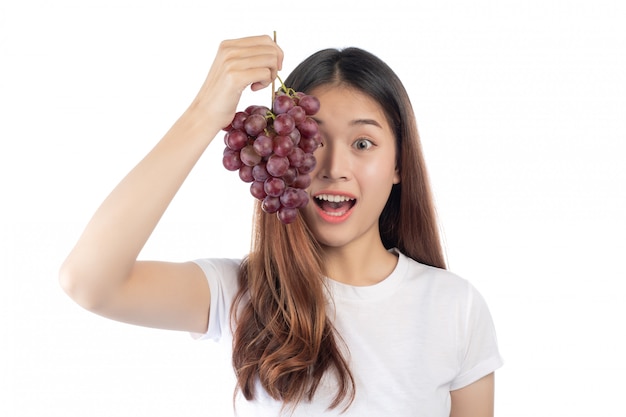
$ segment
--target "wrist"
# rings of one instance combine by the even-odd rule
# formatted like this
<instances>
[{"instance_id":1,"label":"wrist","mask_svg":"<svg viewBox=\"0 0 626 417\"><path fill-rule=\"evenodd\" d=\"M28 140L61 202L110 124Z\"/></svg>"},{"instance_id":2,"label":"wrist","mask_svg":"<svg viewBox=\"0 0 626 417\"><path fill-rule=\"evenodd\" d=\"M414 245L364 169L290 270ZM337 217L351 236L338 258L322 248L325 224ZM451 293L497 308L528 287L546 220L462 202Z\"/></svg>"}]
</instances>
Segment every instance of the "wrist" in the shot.
<instances>
[{"instance_id":1,"label":"wrist","mask_svg":"<svg viewBox=\"0 0 626 417\"><path fill-rule=\"evenodd\" d=\"M207 146L213 139L223 128L222 123L216 118L211 116L211 113L194 102L189 106L176 122L172 129L177 131L179 135L181 135L187 139L196 142L205 143Z\"/></svg>"}]
</instances>

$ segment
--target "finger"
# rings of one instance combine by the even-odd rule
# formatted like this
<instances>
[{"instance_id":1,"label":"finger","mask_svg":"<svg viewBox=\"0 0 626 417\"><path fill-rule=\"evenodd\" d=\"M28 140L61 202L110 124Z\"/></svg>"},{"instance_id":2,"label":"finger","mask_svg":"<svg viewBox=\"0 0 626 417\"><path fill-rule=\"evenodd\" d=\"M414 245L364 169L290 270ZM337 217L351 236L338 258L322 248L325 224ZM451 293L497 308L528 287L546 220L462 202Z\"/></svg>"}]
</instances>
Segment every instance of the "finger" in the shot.
<instances>
[{"instance_id":1,"label":"finger","mask_svg":"<svg viewBox=\"0 0 626 417\"><path fill-rule=\"evenodd\" d=\"M244 59L235 59L225 62L222 67L225 71L225 73L229 74L228 78L238 90L242 91L247 85L255 84L255 88L268 86L276 77L278 71L275 56L271 55L255 55L257 56L248 57Z\"/></svg>"},{"instance_id":2,"label":"finger","mask_svg":"<svg viewBox=\"0 0 626 417\"><path fill-rule=\"evenodd\" d=\"M219 48L219 52L225 60L243 56L263 54L270 54L274 56L276 69L281 71L284 57L284 53L282 50L269 36L263 35L264 36L259 36L223 41Z\"/></svg>"}]
</instances>

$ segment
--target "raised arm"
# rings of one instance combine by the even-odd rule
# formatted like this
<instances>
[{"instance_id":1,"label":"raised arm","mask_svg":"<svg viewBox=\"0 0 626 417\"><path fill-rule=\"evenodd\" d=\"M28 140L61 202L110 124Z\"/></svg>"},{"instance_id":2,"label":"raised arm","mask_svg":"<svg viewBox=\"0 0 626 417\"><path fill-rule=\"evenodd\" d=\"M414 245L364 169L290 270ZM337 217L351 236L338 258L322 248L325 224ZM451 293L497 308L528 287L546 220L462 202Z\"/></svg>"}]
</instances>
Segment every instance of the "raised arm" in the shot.
<instances>
[{"instance_id":1,"label":"raised arm","mask_svg":"<svg viewBox=\"0 0 626 417\"><path fill-rule=\"evenodd\" d=\"M222 42L206 79L192 103L160 141L127 175L115 188L96 211L77 243L61 267L59 279L62 287L78 304L95 313L117 320L147 326L204 333L207 327L210 296L205 277L194 263L141 262L136 259L169 204L195 164L217 133L232 120L242 91L249 86L255 91L271 84L282 64L282 52L269 36L260 36Z\"/></svg>"}]
</instances>

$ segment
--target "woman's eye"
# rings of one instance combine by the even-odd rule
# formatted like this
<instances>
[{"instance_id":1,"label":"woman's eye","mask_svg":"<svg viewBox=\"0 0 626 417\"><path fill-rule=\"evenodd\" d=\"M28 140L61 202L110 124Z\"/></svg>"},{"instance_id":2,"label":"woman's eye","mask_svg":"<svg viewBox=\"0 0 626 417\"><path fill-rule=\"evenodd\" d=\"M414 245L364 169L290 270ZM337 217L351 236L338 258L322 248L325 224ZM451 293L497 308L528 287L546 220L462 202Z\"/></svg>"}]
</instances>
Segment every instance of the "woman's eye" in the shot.
<instances>
[{"instance_id":1,"label":"woman's eye","mask_svg":"<svg viewBox=\"0 0 626 417\"><path fill-rule=\"evenodd\" d=\"M375 145L368 139L366 139L362 138L355 141L353 145L357 150L366 150L370 148Z\"/></svg>"}]
</instances>

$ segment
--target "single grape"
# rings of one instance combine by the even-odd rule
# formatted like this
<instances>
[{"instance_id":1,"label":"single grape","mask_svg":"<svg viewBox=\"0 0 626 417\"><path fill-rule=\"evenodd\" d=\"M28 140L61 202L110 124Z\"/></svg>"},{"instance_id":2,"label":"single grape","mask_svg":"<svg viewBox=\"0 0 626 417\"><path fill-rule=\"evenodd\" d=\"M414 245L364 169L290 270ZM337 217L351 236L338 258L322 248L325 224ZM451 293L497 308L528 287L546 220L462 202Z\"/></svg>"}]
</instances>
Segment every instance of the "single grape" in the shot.
<instances>
[{"instance_id":1,"label":"single grape","mask_svg":"<svg viewBox=\"0 0 626 417\"><path fill-rule=\"evenodd\" d=\"M261 134L254 139L253 146L254 150L262 157L269 157L272 153L274 144L273 140L269 136L264 134Z\"/></svg>"},{"instance_id":2,"label":"single grape","mask_svg":"<svg viewBox=\"0 0 626 417\"><path fill-rule=\"evenodd\" d=\"M293 140L288 136L279 136L274 137L273 144L273 152L277 155L282 157L286 157L291 153L294 148Z\"/></svg>"},{"instance_id":3,"label":"single grape","mask_svg":"<svg viewBox=\"0 0 626 417\"><path fill-rule=\"evenodd\" d=\"M315 141L317 147L319 147L322 143L322 137L320 133L319 134L319 130L318 132L314 134L311 138Z\"/></svg>"},{"instance_id":4,"label":"single grape","mask_svg":"<svg viewBox=\"0 0 626 417\"><path fill-rule=\"evenodd\" d=\"M295 188L301 189L305 189L309 187L311 183L311 179L310 175L306 174L303 173L298 175L295 180L291 186Z\"/></svg>"},{"instance_id":5,"label":"single grape","mask_svg":"<svg viewBox=\"0 0 626 417\"><path fill-rule=\"evenodd\" d=\"M285 181L286 185L292 185L295 181L297 178L299 174L296 168L294 167L289 167L286 172L281 178Z\"/></svg>"},{"instance_id":6,"label":"single grape","mask_svg":"<svg viewBox=\"0 0 626 417\"><path fill-rule=\"evenodd\" d=\"M320 103L316 96L309 95L305 95L299 99L299 106L302 107L308 116L314 115L319 112L320 107Z\"/></svg>"},{"instance_id":7,"label":"single grape","mask_svg":"<svg viewBox=\"0 0 626 417\"><path fill-rule=\"evenodd\" d=\"M242 181L248 183L253 182L255 179L253 175L253 167L245 165L244 165L239 168L239 176Z\"/></svg>"},{"instance_id":8,"label":"single grape","mask_svg":"<svg viewBox=\"0 0 626 417\"><path fill-rule=\"evenodd\" d=\"M301 149L306 153L313 153L318 147L319 146L315 138L302 138L299 143L298 145L300 149Z\"/></svg>"},{"instance_id":9,"label":"single grape","mask_svg":"<svg viewBox=\"0 0 626 417\"><path fill-rule=\"evenodd\" d=\"M307 206L309 202L309 196L307 192L303 189L297 189L300 201L299 205L296 207L301 208L303 208Z\"/></svg>"},{"instance_id":10,"label":"single grape","mask_svg":"<svg viewBox=\"0 0 626 417\"><path fill-rule=\"evenodd\" d=\"M269 178L271 176L267 171L266 167L266 163L262 162L253 167L252 172L253 177L257 181L262 181L262 182Z\"/></svg>"},{"instance_id":11,"label":"single grape","mask_svg":"<svg viewBox=\"0 0 626 417\"><path fill-rule=\"evenodd\" d=\"M251 183L250 187L250 191L251 195L260 200L263 200L267 195L265 191L264 190L264 181L255 181Z\"/></svg>"},{"instance_id":12,"label":"single grape","mask_svg":"<svg viewBox=\"0 0 626 417\"><path fill-rule=\"evenodd\" d=\"M273 110L275 114L281 114L286 113L292 109L295 105L294 101L287 95L277 95L274 100L273 105Z\"/></svg>"},{"instance_id":13,"label":"single grape","mask_svg":"<svg viewBox=\"0 0 626 417\"><path fill-rule=\"evenodd\" d=\"M272 112L270 110L268 107L260 105L257 105L251 114L258 114L264 117L269 116L267 115Z\"/></svg>"},{"instance_id":14,"label":"single grape","mask_svg":"<svg viewBox=\"0 0 626 417\"><path fill-rule=\"evenodd\" d=\"M253 114L254 110L260 106L257 105L250 105L243 111L248 115Z\"/></svg>"},{"instance_id":15,"label":"single grape","mask_svg":"<svg viewBox=\"0 0 626 417\"><path fill-rule=\"evenodd\" d=\"M298 147L294 147L290 153L287 156L291 166L297 168L301 166L303 164L305 156L305 152L302 148Z\"/></svg>"},{"instance_id":16,"label":"single grape","mask_svg":"<svg viewBox=\"0 0 626 417\"><path fill-rule=\"evenodd\" d=\"M244 123L244 128L247 134L251 136L256 136L263 132L267 125L267 121L265 117L259 114L254 113L247 117Z\"/></svg>"},{"instance_id":17,"label":"single grape","mask_svg":"<svg viewBox=\"0 0 626 417\"><path fill-rule=\"evenodd\" d=\"M254 149L253 145L248 145L241 149L240 154L240 158L243 164L250 166L254 166L260 163L262 158Z\"/></svg>"},{"instance_id":18,"label":"single grape","mask_svg":"<svg viewBox=\"0 0 626 417\"><path fill-rule=\"evenodd\" d=\"M300 196L298 189L291 187L287 187L284 191L280 197L280 203L285 207L291 208L295 208L301 203Z\"/></svg>"},{"instance_id":19,"label":"single grape","mask_svg":"<svg viewBox=\"0 0 626 417\"><path fill-rule=\"evenodd\" d=\"M292 116L288 114L284 113L276 116L275 120L273 122L273 127L275 132L279 135L289 135L295 127L295 122Z\"/></svg>"},{"instance_id":20,"label":"single grape","mask_svg":"<svg viewBox=\"0 0 626 417\"><path fill-rule=\"evenodd\" d=\"M277 212L280 208L281 206L281 202L279 198L277 197L267 195L262 201L261 208L267 213L273 213Z\"/></svg>"},{"instance_id":21,"label":"single grape","mask_svg":"<svg viewBox=\"0 0 626 417\"><path fill-rule=\"evenodd\" d=\"M266 168L271 175L275 177L280 177L284 175L289 167L290 164L288 159L286 157L282 157L277 155L271 155L267 161Z\"/></svg>"},{"instance_id":22,"label":"single grape","mask_svg":"<svg viewBox=\"0 0 626 417\"><path fill-rule=\"evenodd\" d=\"M246 108L245 112L249 115L256 114L260 115L264 117L268 115L269 110L266 106L258 105L251 105Z\"/></svg>"},{"instance_id":23,"label":"single grape","mask_svg":"<svg viewBox=\"0 0 626 417\"><path fill-rule=\"evenodd\" d=\"M225 168L230 171L235 171L239 169L243 164L240 158L240 152L229 149L231 148L226 148L224 152L222 161Z\"/></svg>"},{"instance_id":24,"label":"single grape","mask_svg":"<svg viewBox=\"0 0 626 417\"><path fill-rule=\"evenodd\" d=\"M232 128L235 129L243 130L244 128L244 123L247 118L249 114L250 113L239 111L241 112L236 112L236 113L231 124Z\"/></svg>"},{"instance_id":25,"label":"single grape","mask_svg":"<svg viewBox=\"0 0 626 417\"><path fill-rule=\"evenodd\" d=\"M303 137L312 137L318 133L318 126L316 121L309 116L307 116L304 121L303 121L296 126L300 132Z\"/></svg>"},{"instance_id":26,"label":"single grape","mask_svg":"<svg viewBox=\"0 0 626 417\"><path fill-rule=\"evenodd\" d=\"M284 180L274 177L269 177L264 183L264 190L267 195L275 197L280 197L284 191L286 187Z\"/></svg>"},{"instance_id":27,"label":"single grape","mask_svg":"<svg viewBox=\"0 0 626 417\"><path fill-rule=\"evenodd\" d=\"M306 112L305 111L300 105L292 107L287 113L295 120L293 121L297 124L300 123L304 120L306 116Z\"/></svg>"},{"instance_id":28,"label":"single grape","mask_svg":"<svg viewBox=\"0 0 626 417\"><path fill-rule=\"evenodd\" d=\"M277 214L280 221L285 224L289 224L296 220L298 212L296 208L281 207L278 211Z\"/></svg>"},{"instance_id":29,"label":"single grape","mask_svg":"<svg viewBox=\"0 0 626 417\"><path fill-rule=\"evenodd\" d=\"M288 136L292 139L294 145L297 146L299 143L301 139L301 136L300 131L296 128L294 128Z\"/></svg>"},{"instance_id":30,"label":"single grape","mask_svg":"<svg viewBox=\"0 0 626 417\"><path fill-rule=\"evenodd\" d=\"M311 172L315 168L316 164L316 160L313 154L309 153L306 153L304 157L304 161L298 169L300 174L307 174Z\"/></svg>"},{"instance_id":31,"label":"single grape","mask_svg":"<svg viewBox=\"0 0 626 417\"><path fill-rule=\"evenodd\" d=\"M225 138L226 145L233 150L239 150L243 148L247 144L248 138L247 134L241 130L232 128L234 129L226 133Z\"/></svg>"}]
</instances>

